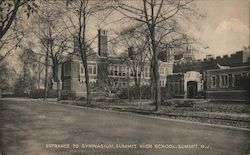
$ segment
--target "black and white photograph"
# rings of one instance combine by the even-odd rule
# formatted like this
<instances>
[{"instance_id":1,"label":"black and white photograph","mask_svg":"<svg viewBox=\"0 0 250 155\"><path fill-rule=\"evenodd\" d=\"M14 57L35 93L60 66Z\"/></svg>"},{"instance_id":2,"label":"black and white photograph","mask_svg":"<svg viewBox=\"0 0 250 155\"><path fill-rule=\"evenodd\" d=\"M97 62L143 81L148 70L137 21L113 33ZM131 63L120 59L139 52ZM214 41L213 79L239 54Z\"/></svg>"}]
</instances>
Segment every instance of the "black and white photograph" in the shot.
<instances>
[{"instance_id":1,"label":"black and white photograph","mask_svg":"<svg viewBox=\"0 0 250 155\"><path fill-rule=\"evenodd\" d=\"M0 0L0 155L250 155L250 0Z\"/></svg>"}]
</instances>

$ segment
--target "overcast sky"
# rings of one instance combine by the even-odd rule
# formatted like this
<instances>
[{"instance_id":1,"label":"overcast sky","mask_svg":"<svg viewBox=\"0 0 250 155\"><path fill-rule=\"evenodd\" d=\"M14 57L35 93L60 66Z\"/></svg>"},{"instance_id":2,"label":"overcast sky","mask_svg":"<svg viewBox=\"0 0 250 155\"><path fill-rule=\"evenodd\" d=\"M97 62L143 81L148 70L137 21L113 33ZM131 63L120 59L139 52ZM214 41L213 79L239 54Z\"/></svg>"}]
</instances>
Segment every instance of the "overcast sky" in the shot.
<instances>
[{"instance_id":1,"label":"overcast sky","mask_svg":"<svg viewBox=\"0 0 250 155\"><path fill-rule=\"evenodd\" d=\"M250 33L249 29L250 25L249 23L250 13L249 8L250 10L250 0L200 0L196 2L198 8L202 11L206 12L207 16L205 20L201 24L201 29L199 30L200 34L199 36L201 41L204 45L210 47L201 51L203 56L207 54L221 55L234 53L235 51L240 50L245 46L250 46Z\"/></svg>"},{"instance_id":2,"label":"overcast sky","mask_svg":"<svg viewBox=\"0 0 250 155\"><path fill-rule=\"evenodd\" d=\"M194 3L199 10L208 16L203 20L200 23L199 29L194 30L196 38L201 42L204 47L199 49L196 58L200 58L204 57L208 54L221 55L230 54L243 49L243 46L250 46L250 32L249 28L250 26L249 22L250 18L250 0L196 0ZM97 17L94 22L90 22L88 34L89 32L91 36L96 36L98 28L102 27L103 25L105 29L108 25L108 32L109 38L112 38L115 30L120 24L110 24L106 23L102 23L102 26L98 25ZM112 15L112 18L120 19L119 15ZM94 49L97 48L97 40L95 43ZM136 0L129 0L132 2L139 2Z\"/></svg>"},{"instance_id":3,"label":"overcast sky","mask_svg":"<svg viewBox=\"0 0 250 155\"><path fill-rule=\"evenodd\" d=\"M196 0L194 3L201 13L205 13L207 15L205 19L200 22L199 29L192 29L194 32L196 38L201 42L204 47L202 49L200 46L199 51L196 55L197 58L202 58L209 54L216 55L214 56L221 55L230 54L243 49L243 46L249 46L250 44L249 17L250 19L250 0ZM108 27L109 31L115 31L113 30L119 26L114 24ZM97 33L97 28L91 30L93 35ZM112 38L112 32L109 32L109 37ZM116 16L112 15L112 19L113 17L120 18ZM131 2L135 1L137 0L131 0ZM106 23L104 27L108 24Z\"/></svg>"}]
</instances>

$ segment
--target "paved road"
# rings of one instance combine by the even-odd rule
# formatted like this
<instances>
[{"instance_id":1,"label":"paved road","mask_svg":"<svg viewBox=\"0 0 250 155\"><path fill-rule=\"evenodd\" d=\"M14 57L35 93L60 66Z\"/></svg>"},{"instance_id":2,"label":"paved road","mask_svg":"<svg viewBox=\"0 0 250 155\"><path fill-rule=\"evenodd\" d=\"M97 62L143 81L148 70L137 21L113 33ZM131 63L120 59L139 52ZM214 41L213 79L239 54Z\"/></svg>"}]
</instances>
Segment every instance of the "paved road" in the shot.
<instances>
[{"instance_id":1,"label":"paved road","mask_svg":"<svg viewBox=\"0 0 250 155\"><path fill-rule=\"evenodd\" d=\"M135 114L114 112L102 110L86 108L80 108L63 105L54 104L33 100L5 100L0 101L0 151L0 155L69 155L94 154L121 155L126 154L131 155L136 154L170 155L182 154L189 155L223 155L238 154L240 155L250 153L250 131L203 125L195 123L189 123L159 119ZM146 148L142 148L143 144L148 144Z\"/></svg>"}]
</instances>

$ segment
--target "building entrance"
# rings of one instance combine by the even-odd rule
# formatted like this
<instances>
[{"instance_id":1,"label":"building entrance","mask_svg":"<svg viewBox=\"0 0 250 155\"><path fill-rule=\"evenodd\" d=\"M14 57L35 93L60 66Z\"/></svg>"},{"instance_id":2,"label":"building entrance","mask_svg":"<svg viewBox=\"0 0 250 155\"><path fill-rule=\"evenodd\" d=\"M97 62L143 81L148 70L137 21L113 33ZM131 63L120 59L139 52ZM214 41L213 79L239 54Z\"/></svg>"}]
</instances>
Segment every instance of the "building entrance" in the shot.
<instances>
[{"instance_id":1,"label":"building entrance","mask_svg":"<svg viewBox=\"0 0 250 155\"><path fill-rule=\"evenodd\" d=\"M195 98L197 95L198 91L197 82L195 81L191 81L187 82L187 98Z\"/></svg>"}]
</instances>

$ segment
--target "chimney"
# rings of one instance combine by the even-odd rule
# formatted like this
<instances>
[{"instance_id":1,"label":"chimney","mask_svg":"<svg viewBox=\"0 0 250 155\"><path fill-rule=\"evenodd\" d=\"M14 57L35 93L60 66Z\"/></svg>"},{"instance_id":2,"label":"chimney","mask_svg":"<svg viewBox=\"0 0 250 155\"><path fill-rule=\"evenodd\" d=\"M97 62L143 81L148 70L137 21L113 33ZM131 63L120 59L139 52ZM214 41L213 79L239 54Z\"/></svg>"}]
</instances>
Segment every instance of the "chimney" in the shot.
<instances>
[{"instance_id":1,"label":"chimney","mask_svg":"<svg viewBox=\"0 0 250 155\"><path fill-rule=\"evenodd\" d=\"M108 42L107 37L107 31L102 29L99 29L98 32L98 55L101 57L107 57L107 51L108 45L107 40Z\"/></svg>"},{"instance_id":2,"label":"chimney","mask_svg":"<svg viewBox=\"0 0 250 155\"><path fill-rule=\"evenodd\" d=\"M134 50L132 46L128 48L128 57L132 60L134 56Z\"/></svg>"},{"instance_id":3,"label":"chimney","mask_svg":"<svg viewBox=\"0 0 250 155\"><path fill-rule=\"evenodd\" d=\"M167 53L167 62L172 62L174 60L173 49L172 47L168 46L166 51Z\"/></svg>"}]
</instances>

